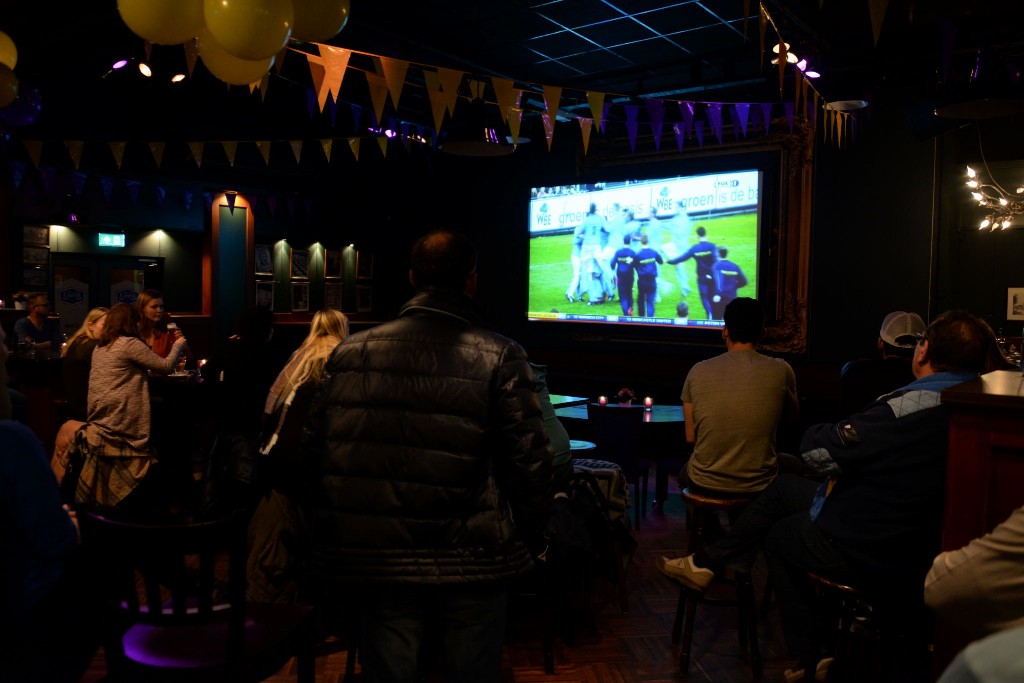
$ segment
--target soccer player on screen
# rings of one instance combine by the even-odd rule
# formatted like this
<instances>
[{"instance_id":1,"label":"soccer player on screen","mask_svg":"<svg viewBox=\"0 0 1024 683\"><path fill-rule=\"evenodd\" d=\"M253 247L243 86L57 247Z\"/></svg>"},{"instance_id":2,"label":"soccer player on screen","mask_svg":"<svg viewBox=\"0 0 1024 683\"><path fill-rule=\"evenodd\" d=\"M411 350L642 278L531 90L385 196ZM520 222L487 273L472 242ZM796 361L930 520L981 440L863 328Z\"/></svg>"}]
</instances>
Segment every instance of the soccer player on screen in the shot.
<instances>
[{"instance_id":1,"label":"soccer player on screen","mask_svg":"<svg viewBox=\"0 0 1024 683\"><path fill-rule=\"evenodd\" d=\"M725 307L733 300L737 298L737 289L747 285L748 281L739 265L727 259L728 251L725 246L719 245L718 250L719 259L712 267L716 291L712 298L712 302L715 320L721 320L723 316Z\"/></svg>"},{"instance_id":2,"label":"soccer player on screen","mask_svg":"<svg viewBox=\"0 0 1024 683\"><path fill-rule=\"evenodd\" d=\"M637 253L631 248L631 236L627 234L622 237L623 247L616 251L611 261L611 266L614 270L616 275L617 290L622 311L624 316L633 316L633 296L634 270Z\"/></svg>"},{"instance_id":3,"label":"soccer player on screen","mask_svg":"<svg viewBox=\"0 0 1024 683\"><path fill-rule=\"evenodd\" d=\"M713 271L713 266L717 259L717 246L706 240L706 229L702 226L697 226L696 231L699 241L681 255L667 261L668 264L674 265L693 258L695 262L698 291L708 320L715 319L712 307L712 298L715 293L715 285Z\"/></svg>"},{"instance_id":4,"label":"soccer player on screen","mask_svg":"<svg viewBox=\"0 0 1024 683\"><path fill-rule=\"evenodd\" d=\"M657 281L658 269L657 264L664 263L662 256L656 251L648 246L649 239L647 234L643 234L640 240L641 248L637 253L634 263L637 275L638 289L638 299L637 303L639 316L653 317L655 313L655 300L657 292Z\"/></svg>"}]
</instances>

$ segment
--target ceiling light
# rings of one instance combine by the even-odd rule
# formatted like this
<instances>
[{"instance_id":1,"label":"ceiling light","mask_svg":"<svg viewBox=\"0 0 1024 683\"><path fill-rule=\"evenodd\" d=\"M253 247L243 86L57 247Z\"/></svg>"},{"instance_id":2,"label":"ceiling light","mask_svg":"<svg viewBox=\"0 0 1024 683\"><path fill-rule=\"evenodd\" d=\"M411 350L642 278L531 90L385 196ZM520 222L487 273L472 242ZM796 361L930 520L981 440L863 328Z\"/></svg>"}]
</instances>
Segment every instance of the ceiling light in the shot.
<instances>
[{"instance_id":1,"label":"ceiling light","mask_svg":"<svg viewBox=\"0 0 1024 683\"><path fill-rule=\"evenodd\" d=\"M178 83L184 81L186 77L184 73L178 73L171 77L171 83Z\"/></svg>"},{"instance_id":2,"label":"ceiling light","mask_svg":"<svg viewBox=\"0 0 1024 683\"><path fill-rule=\"evenodd\" d=\"M114 70L117 70L122 68L128 64L128 60L124 59L120 59L113 64L111 68Z\"/></svg>"},{"instance_id":3,"label":"ceiling light","mask_svg":"<svg viewBox=\"0 0 1024 683\"><path fill-rule=\"evenodd\" d=\"M138 69L141 74L147 78L152 77L152 71L150 67L144 62L139 62Z\"/></svg>"},{"instance_id":4,"label":"ceiling light","mask_svg":"<svg viewBox=\"0 0 1024 683\"><path fill-rule=\"evenodd\" d=\"M774 54L778 54L779 52L779 44L774 44L772 50ZM790 43L783 43L784 47L788 51L790 47Z\"/></svg>"},{"instance_id":5,"label":"ceiling light","mask_svg":"<svg viewBox=\"0 0 1024 683\"><path fill-rule=\"evenodd\" d=\"M972 190L971 195L978 205L986 208L987 214L979 224L979 229L989 229L994 231L997 227L1004 230L1012 227L1014 217L1024 212L1024 186L1016 188L1015 192L1011 194L996 182L986 183L972 167L968 166L966 185Z\"/></svg>"}]
</instances>

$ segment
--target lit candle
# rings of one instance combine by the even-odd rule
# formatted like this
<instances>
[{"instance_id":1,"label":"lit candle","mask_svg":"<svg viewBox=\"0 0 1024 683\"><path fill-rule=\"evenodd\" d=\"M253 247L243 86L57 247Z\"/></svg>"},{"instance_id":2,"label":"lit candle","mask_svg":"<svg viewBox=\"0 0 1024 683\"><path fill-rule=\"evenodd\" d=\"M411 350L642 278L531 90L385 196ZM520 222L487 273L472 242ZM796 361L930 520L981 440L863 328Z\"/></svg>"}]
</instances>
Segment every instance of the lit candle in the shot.
<instances>
[{"instance_id":1,"label":"lit candle","mask_svg":"<svg viewBox=\"0 0 1024 683\"><path fill-rule=\"evenodd\" d=\"M652 398L648 396L649 397L645 397L644 401L644 405L645 407L648 411L652 408L653 404Z\"/></svg>"},{"instance_id":2,"label":"lit candle","mask_svg":"<svg viewBox=\"0 0 1024 683\"><path fill-rule=\"evenodd\" d=\"M603 396L599 396L598 403L599 401L599 405L604 406L607 404L607 400L606 396L601 395Z\"/></svg>"}]
</instances>

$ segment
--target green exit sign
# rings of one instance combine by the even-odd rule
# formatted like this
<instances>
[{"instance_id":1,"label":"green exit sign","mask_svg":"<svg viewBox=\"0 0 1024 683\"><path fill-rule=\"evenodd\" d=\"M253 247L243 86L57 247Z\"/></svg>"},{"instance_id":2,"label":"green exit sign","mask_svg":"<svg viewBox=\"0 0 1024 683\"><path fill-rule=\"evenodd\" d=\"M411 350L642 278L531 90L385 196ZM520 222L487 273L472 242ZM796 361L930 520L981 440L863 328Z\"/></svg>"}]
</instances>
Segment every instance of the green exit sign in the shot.
<instances>
[{"instance_id":1,"label":"green exit sign","mask_svg":"<svg viewBox=\"0 0 1024 683\"><path fill-rule=\"evenodd\" d=\"M101 247L125 247L125 235L122 233L98 233L98 245Z\"/></svg>"}]
</instances>

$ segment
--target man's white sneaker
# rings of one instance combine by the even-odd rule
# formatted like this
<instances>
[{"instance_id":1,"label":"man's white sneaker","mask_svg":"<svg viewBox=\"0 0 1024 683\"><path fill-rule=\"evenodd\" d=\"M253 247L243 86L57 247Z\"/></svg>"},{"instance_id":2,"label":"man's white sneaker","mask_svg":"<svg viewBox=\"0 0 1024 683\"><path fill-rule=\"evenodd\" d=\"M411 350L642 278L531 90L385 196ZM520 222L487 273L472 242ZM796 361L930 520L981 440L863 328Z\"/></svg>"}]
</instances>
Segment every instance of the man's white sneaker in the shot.
<instances>
[{"instance_id":1,"label":"man's white sneaker","mask_svg":"<svg viewBox=\"0 0 1024 683\"><path fill-rule=\"evenodd\" d=\"M694 564L692 554L676 558L659 557L656 561L656 566L662 573L692 589L704 592L714 577L714 572L710 569L699 567Z\"/></svg>"}]
</instances>

